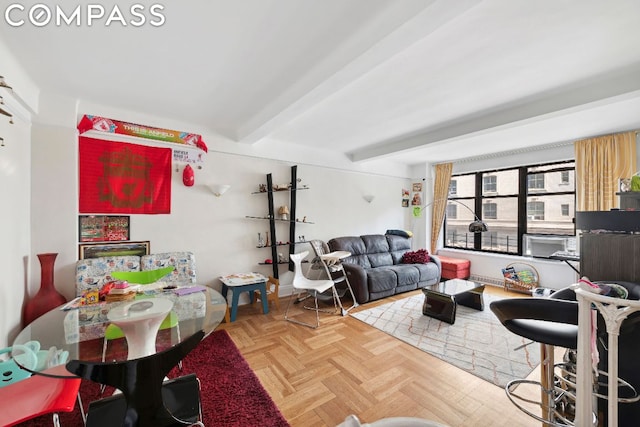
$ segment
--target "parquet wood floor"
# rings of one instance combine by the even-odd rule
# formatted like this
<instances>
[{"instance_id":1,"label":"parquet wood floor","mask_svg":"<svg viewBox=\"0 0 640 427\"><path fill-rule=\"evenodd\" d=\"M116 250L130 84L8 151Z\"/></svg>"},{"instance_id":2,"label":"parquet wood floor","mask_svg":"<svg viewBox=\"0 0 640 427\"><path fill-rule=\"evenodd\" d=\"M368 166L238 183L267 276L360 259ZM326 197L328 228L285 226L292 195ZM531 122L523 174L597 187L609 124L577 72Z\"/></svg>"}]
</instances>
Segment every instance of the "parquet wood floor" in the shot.
<instances>
[{"instance_id":1,"label":"parquet wood floor","mask_svg":"<svg viewBox=\"0 0 640 427\"><path fill-rule=\"evenodd\" d=\"M219 329L226 329L285 417L293 427L313 427L336 426L351 414L356 414L362 422L372 422L381 418L405 416L429 419L452 427L463 426L538 426L542 424L519 411L508 399L503 389L470 374L386 334L351 317L321 313L321 326L315 330L283 320L289 298L281 298L279 311L271 303L269 315L262 315L259 304L240 306L236 322L220 324ZM353 311L413 295L421 291L414 291L359 307ZM505 294L500 287L487 287L486 293ZM314 313L306 311L300 315L313 320ZM292 311L301 312L299 305L292 305ZM538 373L534 371L530 377L537 378Z\"/></svg>"}]
</instances>

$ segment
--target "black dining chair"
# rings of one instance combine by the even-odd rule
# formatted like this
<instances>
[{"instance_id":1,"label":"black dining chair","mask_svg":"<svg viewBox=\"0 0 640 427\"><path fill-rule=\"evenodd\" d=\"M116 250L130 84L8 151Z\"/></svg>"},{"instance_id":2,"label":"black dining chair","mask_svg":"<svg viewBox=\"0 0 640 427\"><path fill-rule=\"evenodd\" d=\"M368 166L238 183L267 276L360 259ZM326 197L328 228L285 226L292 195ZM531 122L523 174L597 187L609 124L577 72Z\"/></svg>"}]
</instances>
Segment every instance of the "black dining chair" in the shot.
<instances>
[{"instance_id":1,"label":"black dining chair","mask_svg":"<svg viewBox=\"0 0 640 427\"><path fill-rule=\"evenodd\" d=\"M110 427L118 425L129 427L163 427L193 425L201 425L199 384L195 375L188 375L172 381L164 382L166 375L192 350L197 346L204 336L204 332L200 331L170 349L142 358L118 362L89 362L74 360L68 362L66 366L69 371L81 377L95 382L113 387L121 391L121 395L116 395L93 402L89 405L85 427Z\"/></svg>"}]
</instances>

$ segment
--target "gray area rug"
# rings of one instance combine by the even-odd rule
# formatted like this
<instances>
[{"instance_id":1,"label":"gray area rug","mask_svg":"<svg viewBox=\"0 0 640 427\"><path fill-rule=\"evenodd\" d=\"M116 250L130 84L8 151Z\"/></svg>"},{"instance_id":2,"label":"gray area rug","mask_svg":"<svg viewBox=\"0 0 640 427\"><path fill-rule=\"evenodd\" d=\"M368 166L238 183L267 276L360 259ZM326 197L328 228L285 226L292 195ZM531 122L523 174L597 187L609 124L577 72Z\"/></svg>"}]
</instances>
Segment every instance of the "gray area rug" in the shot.
<instances>
[{"instance_id":1,"label":"gray area rug","mask_svg":"<svg viewBox=\"0 0 640 427\"><path fill-rule=\"evenodd\" d=\"M501 298L484 294L485 311L479 311L463 306L457 306L456 322L452 325L421 314L425 295L421 294L350 314L355 318L407 343L498 386L504 387L509 380L527 377L539 363L539 345L535 343L521 347L529 341L508 331L498 320L489 307L490 302Z\"/></svg>"}]
</instances>

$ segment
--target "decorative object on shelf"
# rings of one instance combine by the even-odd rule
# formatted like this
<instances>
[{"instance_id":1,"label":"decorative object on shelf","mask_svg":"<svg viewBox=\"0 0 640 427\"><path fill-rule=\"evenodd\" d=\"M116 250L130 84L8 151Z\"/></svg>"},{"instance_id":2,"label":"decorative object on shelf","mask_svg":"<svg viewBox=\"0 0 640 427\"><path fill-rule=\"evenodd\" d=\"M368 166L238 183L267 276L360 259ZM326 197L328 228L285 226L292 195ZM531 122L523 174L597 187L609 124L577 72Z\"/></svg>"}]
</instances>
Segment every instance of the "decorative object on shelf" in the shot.
<instances>
[{"instance_id":1,"label":"decorative object on shelf","mask_svg":"<svg viewBox=\"0 0 640 427\"><path fill-rule=\"evenodd\" d=\"M261 233L258 233L258 241L257 246L259 247L263 247L265 246L265 242L261 235Z\"/></svg>"},{"instance_id":2,"label":"decorative object on shelf","mask_svg":"<svg viewBox=\"0 0 640 427\"><path fill-rule=\"evenodd\" d=\"M263 193L266 192L267 192L267 188L266 184L259 184L259 192Z\"/></svg>"},{"instance_id":3,"label":"decorative object on shelf","mask_svg":"<svg viewBox=\"0 0 640 427\"><path fill-rule=\"evenodd\" d=\"M272 187L274 191L286 191L290 189L291 188L291 184L274 184Z\"/></svg>"},{"instance_id":4,"label":"decorative object on shelf","mask_svg":"<svg viewBox=\"0 0 640 427\"><path fill-rule=\"evenodd\" d=\"M54 280L54 266L57 253L44 253L37 254L41 267L41 283L40 288L36 295L25 304L22 321L24 327L40 316L52 309L67 302L66 298L55 289Z\"/></svg>"},{"instance_id":5,"label":"decorative object on shelf","mask_svg":"<svg viewBox=\"0 0 640 427\"><path fill-rule=\"evenodd\" d=\"M278 253L278 262L281 263L286 262L286 261L283 254L282 253Z\"/></svg>"},{"instance_id":6,"label":"decorative object on shelf","mask_svg":"<svg viewBox=\"0 0 640 427\"><path fill-rule=\"evenodd\" d=\"M374 200L375 196L370 194L368 194L363 196L364 200L368 203L370 203Z\"/></svg>"},{"instance_id":7,"label":"decorative object on shelf","mask_svg":"<svg viewBox=\"0 0 640 427\"><path fill-rule=\"evenodd\" d=\"M265 242L265 246L270 246L269 236L269 232L267 232L269 231L265 232L265 238L266 236Z\"/></svg>"},{"instance_id":8,"label":"decorative object on shelf","mask_svg":"<svg viewBox=\"0 0 640 427\"><path fill-rule=\"evenodd\" d=\"M290 212L288 206L284 205L286 206L280 206L278 213L280 215L280 219L283 220L289 220L289 216Z\"/></svg>"},{"instance_id":9,"label":"decorative object on shelf","mask_svg":"<svg viewBox=\"0 0 640 427\"><path fill-rule=\"evenodd\" d=\"M640 191L640 172L636 172L631 178L631 191Z\"/></svg>"},{"instance_id":10,"label":"decorative object on shelf","mask_svg":"<svg viewBox=\"0 0 640 427\"><path fill-rule=\"evenodd\" d=\"M184 167L183 174L183 184L188 187L190 187L194 185L195 180L193 168L188 164Z\"/></svg>"},{"instance_id":11,"label":"decorative object on shelf","mask_svg":"<svg viewBox=\"0 0 640 427\"><path fill-rule=\"evenodd\" d=\"M622 192L627 192L631 191L631 178L620 178L619 181L619 191Z\"/></svg>"},{"instance_id":12,"label":"decorative object on shelf","mask_svg":"<svg viewBox=\"0 0 640 427\"><path fill-rule=\"evenodd\" d=\"M231 185L221 184L210 184L209 187L215 196L218 197L222 196L226 191L230 189Z\"/></svg>"}]
</instances>

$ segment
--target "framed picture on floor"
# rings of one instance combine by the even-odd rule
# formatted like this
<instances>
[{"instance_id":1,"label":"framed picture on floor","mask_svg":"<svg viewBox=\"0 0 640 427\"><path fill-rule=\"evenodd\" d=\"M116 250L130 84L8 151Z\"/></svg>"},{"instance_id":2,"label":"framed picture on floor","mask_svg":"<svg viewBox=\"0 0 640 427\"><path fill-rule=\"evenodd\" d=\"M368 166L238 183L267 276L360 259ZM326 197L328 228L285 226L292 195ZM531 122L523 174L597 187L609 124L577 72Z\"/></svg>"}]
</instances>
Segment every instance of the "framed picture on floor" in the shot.
<instances>
[{"instance_id":1,"label":"framed picture on floor","mask_svg":"<svg viewBox=\"0 0 640 427\"><path fill-rule=\"evenodd\" d=\"M148 255L150 252L150 241L142 241L138 242L105 243L79 244L79 259L95 258L109 256L139 256Z\"/></svg>"}]
</instances>

